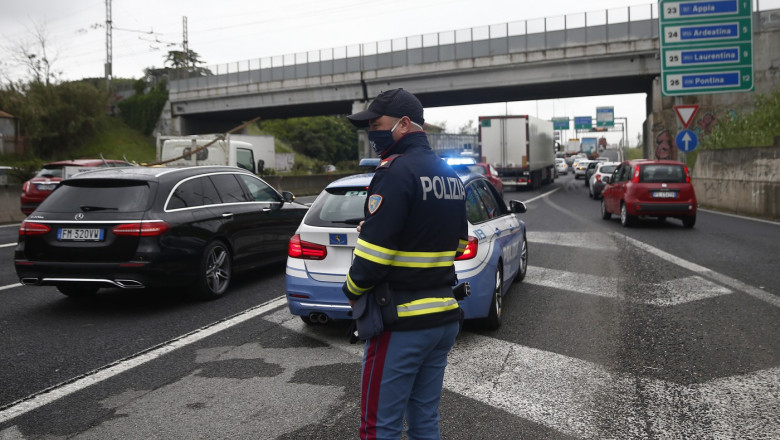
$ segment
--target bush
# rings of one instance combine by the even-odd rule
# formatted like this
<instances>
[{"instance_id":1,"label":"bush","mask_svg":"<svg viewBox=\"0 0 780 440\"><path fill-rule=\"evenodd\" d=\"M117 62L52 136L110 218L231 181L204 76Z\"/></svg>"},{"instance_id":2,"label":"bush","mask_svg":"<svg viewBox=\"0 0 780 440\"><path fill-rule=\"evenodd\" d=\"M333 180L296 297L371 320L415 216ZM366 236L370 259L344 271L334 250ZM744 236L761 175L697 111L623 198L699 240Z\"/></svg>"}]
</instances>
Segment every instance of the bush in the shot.
<instances>
[{"instance_id":1,"label":"bush","mask_svg":"<svg viewBox=\"0 0 780 440\"><path fill-rule=\"evenodd\" d=\"M20 135L29 137L32 153L39 157L56 157L65 153L71 148L80 144L94 133L101 117L106 113L107 93L85 82L69 82L53 85L49 85L39 82L32 82L27 84L10 84L0 91L0 108L18 118L20 125Z\"/></svg>"},{"instance_id":2,"label":"bush","mask_svg":"<svg viewBox=\"0 0 780 440\"><path fill-rule=\"evenodd\" d=\"M756 147L773 145L774 137L780 135L780 87L778 87L768 95L756 95L755 110L751 113L742 116L736 115L719 120L710 134L702 136L701 149L716 149L742 147Z\"/></svg>"},{"instance_id":3,"label":"bush","mask_svg":"<svg viewBox=\"0 0 780 440\"><path fill-rule=\"evenodd\" d=\"M168 99L168 94L164 83L145 94L136 94L118 103L122 119L132 128L139 131L145 135L150 136L160 116L162 110ZM135 91L138 92L137 86Z\"/></svg>"}]
</instances>

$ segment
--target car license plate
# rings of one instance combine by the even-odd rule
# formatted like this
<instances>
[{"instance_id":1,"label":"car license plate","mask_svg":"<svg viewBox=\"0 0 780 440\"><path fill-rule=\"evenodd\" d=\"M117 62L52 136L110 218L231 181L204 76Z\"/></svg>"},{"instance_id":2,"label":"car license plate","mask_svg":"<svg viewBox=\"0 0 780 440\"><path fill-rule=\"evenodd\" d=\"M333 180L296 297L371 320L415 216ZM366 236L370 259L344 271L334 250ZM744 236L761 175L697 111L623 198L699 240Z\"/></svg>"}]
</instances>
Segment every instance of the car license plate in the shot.
<instances>
[{"instance_id":1,"label":"car license plate","mask_svg":"<svg viewBox=\"0 0 780 440\"><path fill-rule=\"evenodd\" d=\"M58 229L57 238L60 241L103 241L104 237L104 229L67 228Z\"/></svg>"},{"instance_id":2,"label":"car license plate","mask_svg":"<svg viewBox=\"0 0 780 440\"><path fill-rule=\"evenodd\" d=\"M677 193L673 191L655 191L651 193L654 198L675 198L677 195Z\"/></svg>"},{"instance_id":3,"label":"car license plate","mask_svg":"<svg viewBox=\"0 0 780 440\"><path fill-rule=\"evenodd\" d=\"M37 184L37 189L40 191L53 191L56 186L56 184Z\"/></svg>"}]
</instances>

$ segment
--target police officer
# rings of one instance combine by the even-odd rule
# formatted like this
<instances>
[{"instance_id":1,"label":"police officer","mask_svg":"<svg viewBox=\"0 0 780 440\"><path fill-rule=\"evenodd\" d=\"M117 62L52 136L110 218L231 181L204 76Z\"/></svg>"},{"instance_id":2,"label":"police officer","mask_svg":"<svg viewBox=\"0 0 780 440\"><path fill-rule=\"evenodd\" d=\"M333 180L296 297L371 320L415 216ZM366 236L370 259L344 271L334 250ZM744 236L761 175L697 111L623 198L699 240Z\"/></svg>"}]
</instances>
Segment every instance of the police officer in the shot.
<instances>
[{"instance_id":1,"label":"police officer","mask_svg":"<svg viewBox=\"0 0 780 440\"><path fill-rule=\"evenodd\" d=\"M366 110L347 117L355 126L368 128L369 143L380 157L380 163L370 184L365 209L365 222L361 225L353 262L342 290L352 303L384 283L389 283L393 300L393 319L385 319L383 333L365 341L362 377L360 439L398 439L402 435L404 415L407 423L408 439L440 439L439 405L447 356L456 339L462 314L451 288L457 283L453 259L466 248L467 226L464 188L456 173L432 151L423 128L423 106L414 95L402 89L394 89L379 94Z\"/></svg>"}]
</instances>

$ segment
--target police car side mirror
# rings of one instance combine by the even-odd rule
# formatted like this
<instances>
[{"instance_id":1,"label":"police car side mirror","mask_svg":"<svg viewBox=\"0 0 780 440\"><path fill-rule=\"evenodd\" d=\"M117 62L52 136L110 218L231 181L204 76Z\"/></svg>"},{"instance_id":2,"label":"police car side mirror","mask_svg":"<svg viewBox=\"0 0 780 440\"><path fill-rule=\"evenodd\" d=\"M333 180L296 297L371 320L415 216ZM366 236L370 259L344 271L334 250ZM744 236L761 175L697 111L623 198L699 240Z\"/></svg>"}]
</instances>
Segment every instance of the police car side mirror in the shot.
<instances>
[{"instance_id":1,"label":"police car side mirror","mask_svg":"<svg viewBox=\"0 0 780 440\"><path fill-rule=\"evenodd\" d=\"M511 200L509 204L511 213L524 213L528 210L526 206L523 202L515 200Z\"/></svg>"}]
</instances>

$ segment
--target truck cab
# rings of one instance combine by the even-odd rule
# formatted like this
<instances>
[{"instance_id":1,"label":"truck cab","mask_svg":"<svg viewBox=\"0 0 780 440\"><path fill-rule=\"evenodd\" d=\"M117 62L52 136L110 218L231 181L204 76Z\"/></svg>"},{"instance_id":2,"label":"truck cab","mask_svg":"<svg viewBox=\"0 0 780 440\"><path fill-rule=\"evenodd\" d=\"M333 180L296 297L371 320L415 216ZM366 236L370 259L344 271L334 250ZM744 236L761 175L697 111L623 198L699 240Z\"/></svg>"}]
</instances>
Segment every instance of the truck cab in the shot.
<instances>
[{"instance_id":1,"label":"truck cab","mask_svg":"<svg viewBox=\"0 0 780 440\"><path fill-rule=\"evenodd\" d=\"M240 167L256 174L262 174L266 161L262 158L264 153L259 147L251 143L214 135L196 135L192 136L172 136L168 137L158 136L157 141L157 158L161 165L176 167L182 167L206 165L223 165Z\"/></svg>"}]
</instances>

